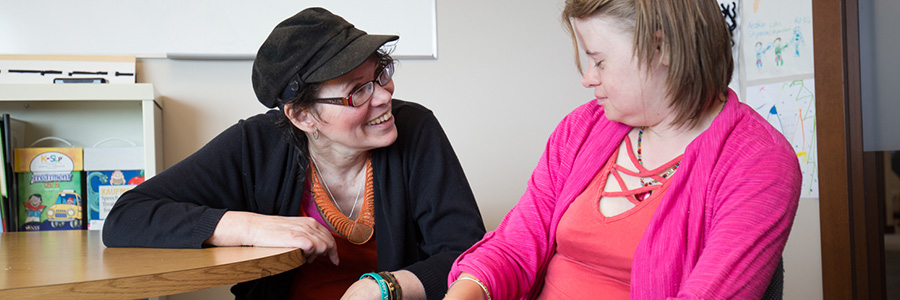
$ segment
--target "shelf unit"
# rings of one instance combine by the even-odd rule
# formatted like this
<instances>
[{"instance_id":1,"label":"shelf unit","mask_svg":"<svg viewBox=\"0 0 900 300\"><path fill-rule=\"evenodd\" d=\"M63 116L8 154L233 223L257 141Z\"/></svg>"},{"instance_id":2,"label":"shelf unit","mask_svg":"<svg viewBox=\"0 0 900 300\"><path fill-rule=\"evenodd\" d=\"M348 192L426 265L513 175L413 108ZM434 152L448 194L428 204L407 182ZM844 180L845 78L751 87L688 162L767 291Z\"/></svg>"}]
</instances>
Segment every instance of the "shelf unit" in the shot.
<instances>
[{"instance_id":1,"label":"shelf unit","mask_svg":"<svg viewBox=\"0 0 900 300\"><path fill-rule=\"evenodd\" d=\"M41 137L54 136L66 139L76 147L90 147L100 140L113 137L127 139L144 148L145 176L148 179L162 170L162 115L163 107L152 84L140 83L136 84L0 84L0 112L9 113L11 117L26 122L24 148Z\"/></svg>"}]
</instances>

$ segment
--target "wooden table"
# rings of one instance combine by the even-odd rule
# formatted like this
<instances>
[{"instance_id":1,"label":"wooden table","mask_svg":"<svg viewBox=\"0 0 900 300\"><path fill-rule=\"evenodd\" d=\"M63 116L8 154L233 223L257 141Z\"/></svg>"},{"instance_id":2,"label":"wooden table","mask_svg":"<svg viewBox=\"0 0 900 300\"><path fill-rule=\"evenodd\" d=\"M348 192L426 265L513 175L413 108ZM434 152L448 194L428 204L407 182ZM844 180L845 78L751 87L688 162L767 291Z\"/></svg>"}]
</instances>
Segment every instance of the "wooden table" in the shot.
<instances>
[{"instance_id":1,"label":"wooden table","mask_svg":"<svg viewBox=\"0 0 900 300\"><path fill-rule=\"evenodd\" d=\"M52 299L56 298L91 299L129 299L154 297L193 291L251 280L280 273L301 266L305 260L298 248L220 247L195 249L106 248L101 241L101 231L74 230L70 231L54 231L3 233L0 241L0 299Z\"/></svg>"}]
</instances>

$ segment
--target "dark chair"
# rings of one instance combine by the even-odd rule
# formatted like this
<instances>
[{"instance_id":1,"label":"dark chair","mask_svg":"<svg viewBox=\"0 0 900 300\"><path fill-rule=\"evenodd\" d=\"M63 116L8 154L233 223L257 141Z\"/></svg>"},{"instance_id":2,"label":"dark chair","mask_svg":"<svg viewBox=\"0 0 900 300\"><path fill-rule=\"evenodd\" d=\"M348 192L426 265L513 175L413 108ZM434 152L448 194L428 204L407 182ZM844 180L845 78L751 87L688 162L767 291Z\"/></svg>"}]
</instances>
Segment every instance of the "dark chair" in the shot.
<instances>
[{"instance_id":1,"label":"dark chair","mask_svg":"<svg viewBox=\"0 0 900 300\"><path fill-rule=\"evenodd\" d=\"M762 298L764 300L781 300L783 296L784 277L784 273L783 256L779 261L771 280Z\"/></svg>"}]
</instances>

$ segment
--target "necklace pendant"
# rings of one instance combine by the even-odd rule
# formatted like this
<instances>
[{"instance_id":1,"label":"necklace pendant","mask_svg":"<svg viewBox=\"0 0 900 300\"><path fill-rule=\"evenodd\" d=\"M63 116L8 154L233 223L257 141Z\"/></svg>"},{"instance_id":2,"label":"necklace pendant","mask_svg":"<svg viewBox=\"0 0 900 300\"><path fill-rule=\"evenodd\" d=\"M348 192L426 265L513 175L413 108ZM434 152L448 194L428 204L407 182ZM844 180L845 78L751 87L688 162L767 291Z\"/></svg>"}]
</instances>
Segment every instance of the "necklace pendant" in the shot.
<instances>
[{"instance_id":1,"label":"necklace pendant","mask_svg":"<svg viewBox=\"0 0 900 300\"><path fill-rule=\"evenodd\" d=\"M652 192L653 191L646 191L648 192L637 194L635 194L634 197L640 202L644 201L645 200L649 197Z\"/></svg>"},{"instance_id":2,"label":"necklace pendant","mask_svg":"<svg viewBox=\"0 0 900 300\"><path fill-rule=\"evenodd\" d=\"M347 237L348 241L356 245L361 245L366 243L373 236L374 230L371 226L358 222L354 222L352 227Z\"/></svg>"}]
</instances>

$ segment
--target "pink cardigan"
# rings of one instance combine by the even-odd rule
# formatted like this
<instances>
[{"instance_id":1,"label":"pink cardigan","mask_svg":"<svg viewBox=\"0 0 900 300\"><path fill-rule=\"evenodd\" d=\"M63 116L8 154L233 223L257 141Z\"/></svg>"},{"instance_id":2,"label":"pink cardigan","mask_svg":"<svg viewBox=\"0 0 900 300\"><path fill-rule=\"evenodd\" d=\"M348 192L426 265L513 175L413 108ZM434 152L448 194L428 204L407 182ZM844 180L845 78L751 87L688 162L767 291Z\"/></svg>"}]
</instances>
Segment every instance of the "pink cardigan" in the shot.
<instances>
[{"instance_id":1,"label":"pink cardigan","mask_svg":"<svg viewBox=\"0 0 900 300\"><path fill-rule=\"evenodd\" d=\"M796 154L785 138L731 91L725 106L708 129L687 147L678 171L637 247L632 265L631 299L760 299L767 286L784 248L797 209L801 184L801 174ZM496 230L486 234L484 238L460 256L453 265L448 284L462 272L471 273L485 283L494 299L533 299L540 290L546 265L555 250L556 226L567 207L582 191L623 139L631 127L607 120L601 107L591 100L570 113L554 131L520 201L507 215Z\"/></svg>"}]
</instances>

